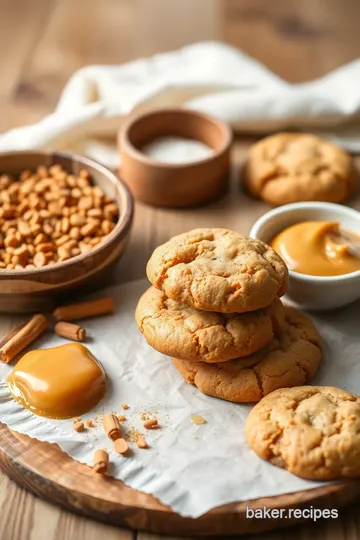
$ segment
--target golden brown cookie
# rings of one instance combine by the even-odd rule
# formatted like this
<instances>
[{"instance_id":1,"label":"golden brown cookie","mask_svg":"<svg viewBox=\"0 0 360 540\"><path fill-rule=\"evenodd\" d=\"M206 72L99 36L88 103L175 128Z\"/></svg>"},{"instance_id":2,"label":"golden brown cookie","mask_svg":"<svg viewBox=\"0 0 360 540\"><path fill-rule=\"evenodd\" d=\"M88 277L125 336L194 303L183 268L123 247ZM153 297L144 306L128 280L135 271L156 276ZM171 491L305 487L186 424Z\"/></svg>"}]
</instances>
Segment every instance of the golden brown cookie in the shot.
<instances>
[{"instance_id":1,"label":"golden brown cookie","mask_svg":"<svg viewBox=\"0 0 360 540\"><path fill-rule=\"evenodd\" d=\"M250 149L244 172L244 181L249 191L255 196L263 199L270 204L275 206L299 201L318 201L341 202L347 199L356 189L357 175L351 157L343 150L332 143L310 134L300 134L280 133L265 138L253 145Z\"/></svg>"},{"instance_id":2,"label":"golden brown cookie","mask_svg":"<svg viewBox=\"0 0 360 540\"><path fill-rule=\"evenodd\" d=\"M277 390L264 398L251 410L246 423L246 439L251 448L262 458L300 477L320 480L360 476L360 397L335 387L306 386L297 388L288 388Z\"/></svg>"},{"instance_id":3,"label":"golden brown cookie","mask_svg":"<svg viewBox=\"0 0 360 540\"><path fill-rule=\"evenodd\" d=\"M166 243L155 249L147 265L147 275L151 283L158 289L164 291L167 297L200 310L228 313L253 311L268 306L279 296L283 295L287 288L288 272L285 264L272 248L260 241L244 237L235 232L224 229L209 229L205 228L191 231L174 237Z\"/></svg>"},{"instance_id":4,"label":"golden brown cookie","mask_svg":"<svg viewBox=\"0 0 360 540\"><path fill-rule=\"evenodd\" d=\"M303 314L293 308L285 307L285 324L283 328L267 347L247 357L228 361L223 363L209 364L202 362L195 363L174 358L173 362L187 382L194 384L203 393L233 402L255 402L276 389L301 385L310 382L317 371L321 358L321 339L313 323Z\"/></svg>"},{"instance_id":5,"label":"golden brown cookie","mask_svg":"<svg viewBox=\"0 0 360 540\"><path fill-rule=\"evenodd\" d=\"M135 314L135 318L139 328L150 345L161 353L190 361L221 362L231 359L245 356L257 351L270 343L275 333L279 332L285 322L283 306L280 299L276 299L268 308L241 314L224 314L197 310L191 307L166 297L165 293L151 286L140 299Z\"/></svg>"}]
</instances>

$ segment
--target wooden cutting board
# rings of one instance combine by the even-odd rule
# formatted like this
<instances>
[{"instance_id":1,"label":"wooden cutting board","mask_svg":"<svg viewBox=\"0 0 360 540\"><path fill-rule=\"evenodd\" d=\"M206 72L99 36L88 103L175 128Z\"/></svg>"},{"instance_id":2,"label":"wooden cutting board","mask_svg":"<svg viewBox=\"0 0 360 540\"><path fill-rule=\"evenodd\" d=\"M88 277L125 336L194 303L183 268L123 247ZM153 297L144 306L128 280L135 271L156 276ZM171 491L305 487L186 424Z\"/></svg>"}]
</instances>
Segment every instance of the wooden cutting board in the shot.
<instances>
[{"instance_id":1,"label":"wooden cutting board","mask_svg":"<svg viewBox=\"0 0 360 540\"><path fill-rule=\"evenodd\" d=\"M40 442L11 431L0 422L0 468L18 484L45 499L82 515L116 525L149 532L180 536L235 535L258 532L300 523L300 519L250 519L246 517L246 507L253 509L266 508L340 508L348 504L360 495L360 481L343 482L287 495L229 504L215 509L198 519L183 518L151 496L138 492L111 478L103 478L95 475L89 467L76 462L60 450L58 446ZM173 211L137 205L131 243L125 255L116 278L118 282L144 277L144 269L150 254L156 246L172 236L193 228L210 226L229 228L248 235L253 222L269 209L265 204L247 197L239 188L239 171L249 142L236 141L232 154L233 168L232 185L226 197L206 207ZM360 209L360 195L351 201L351 206ZM5 332L9 327L3 329L0 324L0 330Z\"/></svg>"},{"instance_id":2,"label":"wooden cutting board","mask_svg":"<svg viewBox=\"0 0 360 540\"><path fill-rule=\"evenodd\" d=\"M345 481L310 490L279 496L229 504L215 509L197 519L181 517L152 496L131 489L118 480L94 474L91 468L75 461L66 454L55 444L43 443L23 435L17 435L0 422L0 468L13 480L26 489L50 502L60 505L79 514L111 524L156 533L183 535L235 535L258 532L291 525L302 521L293 517L286 519L250 519L246 517L246 508L256 509L266 507L271 509L292 508L341 508L360 495L360 481Z\"/></svg>"}]
</instances>

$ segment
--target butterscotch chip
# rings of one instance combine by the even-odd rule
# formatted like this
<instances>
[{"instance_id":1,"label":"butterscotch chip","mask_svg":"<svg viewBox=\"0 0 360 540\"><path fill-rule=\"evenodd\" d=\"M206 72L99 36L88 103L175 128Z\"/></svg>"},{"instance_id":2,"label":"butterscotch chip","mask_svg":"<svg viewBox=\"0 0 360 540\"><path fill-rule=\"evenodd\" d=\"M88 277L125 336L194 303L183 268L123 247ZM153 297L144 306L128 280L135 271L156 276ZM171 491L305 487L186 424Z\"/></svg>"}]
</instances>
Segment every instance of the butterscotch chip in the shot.
<instances>
[{"instance_id":1,"label":"butterscotch chip","mask_svg":"<svg viewBox=\"0 0 360 540\"><path fill-rule=\"evenodd\" d=\"M70 216L70 223L72 226L76 226L78 227L82 226L86 224L86 218L83 216L79 214L74 214Z\"/></svg>"},{"instance_id":2,"label":"butterscotch chip","mask_svg":"<svg viewBox=\"0 0 360 540\"><path fill-rule=\"evenodd\" d=\"M312 321L306 316L293 308L285 307L285 324L279 333L268 346L249 356L224 362L211 364L203 362L193 362L177 359L173 359L174 364L188 383L194 384L199 390L205 394L233 402L257 402L263 397L276 389L297 386L309 383L313 378L318 368L322 356L321 339Z\"/></svg>"},{"instance_id":3,"label":"butterscotch chip","mask_svg":"<svg viewBox=\"0 0 360 540\"><path fill-rule=\"evenodd\" d=\"M317 201L340 202L344 201L354 192L357 182L357 175L351 157L343 150L334 144L311 134L301 134L281 133L264 138L250 148L244 172L244 181L249 191L255 196L263 199L270 204L275 206L299 201Z\"/></svg>"},{"instance_id":4,"label":"butterscotch chip","mask_svg":"<svg viewBox=\"0 0 360 540\"><path fill-rule=\"evenodd\" d=\"M157 418L149 418L143 422L143 425L145 429L153 429L158 427L158 422Z\"/></svg>"},{"instance_id":5,"label":"butterscotch chip","mask_svg":"<svg viewBox=\"0 0 360 540\"><path fill-rule=\"evenodd\" d=\"M28 223L24 221L19 221L18 225L18 229L21 235L25 237L31 236L31 229Z\"/></svg>"},{"instance_id":6,"label":"butterscotch chip","mask_svg":"<svg viewBox=\"0 0 360 540\"><path fill-rule=\"evenodd\" d=\"M360 477L360 397L335 387L304 386L297 388L287 388L276 390L261 400L250 412L246 422L246 438L248 443L258 456L300 477L319 480L327 480L343 477Z\"/></svg>"},{"instance_id":7,"label":"butterscotch chip","mask_svg":"<svg viewBox=\"0 0 360 540\"><path fill-rule=\"evenodd\" d=\"M33 259L33 264L37 267L41 267L47 264L47 260L43 252L39 252L38 254L37 252Z\"/></svg>"},{"instance_id":8,"label":"butterscotch chip","mask_svg":"<svg viewBox=\"0 0 360 540\"><path fill-rule=\"evenodd\" d=\"M70 237L76 239L74 240L79 240L79 239L81 236L80 229L77 227L72 227L69 233Z\"/></svg>"},{"instance_id":9,"label":"butterscotch chip","mask_svg":"<svg viewBox=\"0 0 360 540\"><path fill-rule=\"evenodd\" d=\"M69 235L64 234L64 235L58 238L57 238L55 242L56 246L61 246L66 243L69 239L70 238Z\"/></svg>"},{"instance_id":10,"label":"butterscotch chip","mask_svg":"<svg viewBox=\"0 0 360 540\"><path fill-rule=\"evenodd\" d=\"M81 252L82 253L86 253L90 251L91 251L91 246L83 242L80 242L79 244L79 248Z\"/></svg>"},{"instance_id":11,"label":"butterscotch chip","mask_svg":"<svg viewBox=\"0 0 360 540\"><path fill-rule=\"evenodd\" d=\"M58 251L59 258L63 260L69 259L71 255L69 250L65 247L64 246L60 246L57 251Z\"/></svg>"},{"instance_id":12,"label":"butterscotch chip","mask_svg":"<svg viewBox=\"0 0 360 540\"><path fill-rule=\"evenodd\" d=\"M114 451L120 454L125 454L127 453L129 449L128 444L126 440L122 438L118 438L114 443Z\"/></svg>"},{"instance_id":13,"label":"butterscotch chip","mask_svg":"<svg viewBox=\"0 0 360 540\"><path fill-rule=\"evenodd\" d=\"M36 237L38 235L41 233L41 226L38 224L33 224L30 226L32 235Z\"/></svg>"},{"instance_id":14,"label":"butterscotch chip","mask_svg":"<svg viewBox=\"0 0 360 540\"><path fill-rule=\"evenodd\" d=\"M14 235L9 235L5 238L4 243L5 246L7 247L11 247L15 248L19 246L20 244L20 240L13 234Z\"/></svg>"},{"instance_id":15,"label":"butterscotch chip","mask_svg":"<svg viewBox=\"0 0 360 540\"><path fill-rule=\"evenodd\" d=\"M92 197L88 196L86 197L81 197L79 200L79 204L78 202L79 207L87 210L91 209L93 205L93 201Z\"/></svg>"},{"instance_id":16,"label":"butterscotch chip","mask_svg":"<svg viewBox=\"0 0 360 540\"><path fill-rule=\"evenodd\" d=\"M85 427L83 422L82 421L78 421L73 424L73 429L78 432L83 432Z\"/></svg>"},{"instance_id":17,"label":"butterscotch chip","mask_svg":"<svg viewBox=\"0 0 360 540\"><path fill-rule=\"evenodd\" d=\"M115 224L114 225L111 221L105 220L104 220L101 225L102 230L104 234L109 234L112 230L114 228Z\"/></svg>"},{"instance_id":18,"label":"butterscotch chip","mask_svg":"<svg viewBox=\"0 0 360 540\"><path fill-rule=\"evenodd\" d=\"M89 236L90 236L96 232L97 228L97 224L95 223L88 223L82 227L80 231L81 231L81 233L84 237Z\"/></svg>"},{"instance_id":19,"label":"butterscotch chip","mask_svg":"<svg viewBox=\"0 0 360 540\"><path fill-rule=\"evenodd\" d=\"M163 291L167 297L200 310L228 313L253 311L268 306L278 297L283 295L287 290L288 273L286 265L273 249L260 241L244 237L235 232L224 229L197 229L177 236L155 249L147 265L147 275L151 283L158 289Z\"/></svg>"},{"instance_id":20,"label":"butterscotch chip","mask_svg":"<svg viewBox=\"0 0 360 540\"><path fill-rule=\"evenodd\" d=\"M44 223L43 225L43 229L44 233L48 236L52 236L54 231L52 226L50 224Z\"/></svg>"},{"instance_id":21,"label":"butterscotch chip","mask_svg":"<svg viewBox=\"0 0 360 540\"><path fill-rule=\"evenodd\" d=\"M17 270L26 265L43 266L69 259L91 249L102 241L107 234L103 229L102 224L105 220L103 213L105 205L109 206L107 214L111 214L110 225L105 224L105 230L111 230L116 215L113 206L118 207L113 200L109 200L98 186L93 186L89 174L78 177L70 175L57 164L49 169L40 167L31 175L23 174L19 180L6 176L2 176L0 194L0 249L0 262L10 269L12 264ZM45 257L35 257L37 253L43 253ZM86 244L85 248L80 246L81 241ZM72 189L77 189L79 193L72 193ZM27 251L22 248L25 244Z\"/></svg>"},{"instance_id":22,"label":"butterscotch chip","mask_svg":"<svg viewBox=\"0 0 360 540\"><path fill-rule=\"evenodd\" d=\"M37 235L34 240L34 245L36 246L41 244L47 241L47 236L45 234L41 233Z\"/></svg>"},{"instance_id":23,"label":"butterscotch chip","mask_svg":"<svg viewBox=\"0 0 360 540\"><path fill-rule=\"evenodd\" d=\"M27 258L29 255L28 246L27 248L26 244L22 244L19 248L14 249L14 255L18 256L21 258Z\"/></svg>"},{"instance_id":24,"label":"butterscotch chip","mask_svg":"<svg viewBox=\"0 0 360 540\"><path fill-rule=\"evenodd\" d=\"M220 362L245 356L257 351L269 344L276 333L280 331L285 322L283 305L279 299L274 300L270 306L257 311L239 314L224 314L198 310L169 298L162 292L151 286L140 299L134 315L139 328L150 345L163 354L191 361Z\"/></svg>"},{"instance_id":25,"label":"butterscotch chip","mask_svg":"<svg viewBox=\"0 0 360 540\"><path fill-rule=\"evenodd\" d=\"M36 252L41 252L45 253L50 251L54 251L55 249L55 247L53 243L49 242L45 242L37 245L35 249Z\"/></svg>"},{"instance_id":26,"label":"butterscotch chip","mask_svg":"<svg viewBox=\"0 0 360 540\"><path fill-rule=\"evenodd\" d=\"M88 210L87 215L91 217L100 218L102 217L102 212L101 210L96 208L91 208L93 209Z\"/></svg>"},{"instance_id":27,"label":"butterscotch chip","mask_svg":"<svg viewBox=\"0 0 360 540\"><path fill-rule=\"evenodd\" d=\"M68 233L68 232L70 228L70 221L68 217L63 217L61 221L61 231L64 233Z\"/></svg>"}]
</instances>

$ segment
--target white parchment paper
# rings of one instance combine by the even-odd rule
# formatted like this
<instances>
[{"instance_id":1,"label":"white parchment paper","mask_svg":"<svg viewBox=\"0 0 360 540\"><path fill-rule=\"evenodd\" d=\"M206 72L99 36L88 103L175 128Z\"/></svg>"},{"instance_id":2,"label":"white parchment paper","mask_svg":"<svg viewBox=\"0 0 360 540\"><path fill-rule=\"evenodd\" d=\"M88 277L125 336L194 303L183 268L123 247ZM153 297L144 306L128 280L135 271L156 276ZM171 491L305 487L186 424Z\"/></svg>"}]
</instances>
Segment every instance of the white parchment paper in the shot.
<instances>
[{"instance_id":1,"label":"white parchment paper","mask_svg":"<svg viewBox=\"0 0 360 540\"><path fill-rule=\"evenodd\" d=\"M197 517L214 507L231 502L281 494L316 487L318 483L302 480L259 459L248 447L244 438L244 423L251 406L233 404L203 395L190 385L186 384L169 359L153 350L147 343L136 327L134 312L139 295L149 286L145 280L124 284L105 292L115 296L117 307L116 315L87 320L84 324L91 338L87 345L104 366L110 382L108 396L90 413L81 417L94 419L98 415L111 411L126 415L125 429L135 428L144 433L139 415L142 411L151 411L159 420L161 429L145 432L150 449L142 451L132 444L133 453L131 457L124 457L111 452L112 473L131 487L152 494L183 516ZM78 461L91 465L95 448L106 447L111 451L111 442L106 437L99 421L96 427L79 434L74 431L71 420L53 421L33 415L12 400L4 383L13 366L0 365L0 420L14 430L40 440L59 444L62 450ZM313 317L324 339L324 359L314 383L318 384L335 385L360 394L360 367L359 326L360 303L330 314ZM41 348L53 347L65 343L63 339L48 332L36 345ZM192 425L190 414L202 414L207 422L203 426ZM121 407L126 402L130 408L122 412Z\"/></svg>"}]
</instances>

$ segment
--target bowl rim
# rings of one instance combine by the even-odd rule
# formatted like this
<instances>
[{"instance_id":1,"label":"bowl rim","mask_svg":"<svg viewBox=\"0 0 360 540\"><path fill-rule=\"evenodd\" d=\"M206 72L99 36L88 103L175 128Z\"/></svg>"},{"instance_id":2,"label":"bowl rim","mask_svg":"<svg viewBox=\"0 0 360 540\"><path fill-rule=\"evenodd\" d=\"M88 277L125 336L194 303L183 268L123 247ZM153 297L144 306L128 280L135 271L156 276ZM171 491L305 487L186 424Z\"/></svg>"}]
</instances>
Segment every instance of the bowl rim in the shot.
<instances>
[{"instance_id":1,"label":"bowl rim","mask_svg":"<svg viewBox=\"0 0 360 540\"><path fill-rule=\"evenodd\" d=\"M252 226L249 235L250 237L263 241L258 234L260 229L267 225L268 221L274 217L284 214L290 214L299 209L304 209L317 210L321 209L326 210L336 210L340 213L356 219L360 222L360 212L353 208L339 204L326 202L308 201L310 202L300 202L292 203L280 206L269 211L262 215ZM360 278L360 270L336 276L317 276L305 274L288 269L290 278L309 283L328 284L330 285L338 282L351 281L356 280Z\"/></svg>"},{"instance_id":2,"label":"bowl rim","mask_svg":"<svg viewBox=\"0 0 360 540\"><path fill-rule=\"evenodd\" d=\"M3 156L28 155L42 155L47 158L52 158L61 160L62 158L69 159L85 167L92 167L107 177L114 186L116 190L124 201L124 207L119 214L119 218L113 230L107 235L105 240L92 248L89 252L80 254L67 260L33 269L14 270L0 269L0 277L17 277L26 278L27 276L42 275L74 266L86 260L89 256L102 251L107 248L116 236L121 240L130 231L133 219L134 209L134 205L133 198L129 189L122 179L105 166L91 158L70 152L52 151L45 151L34 149L32 150L19 150L0 152L0 161Z\"/></svg>"},{"instance_id":3,"label":"bowl rim","mask_svg":"<svg viewBox=\"0 0 360 540\"><path fill-rule=\"evenodd\" d=\"M153 109L135 116L118 132L118 145L123 153L124 149L134 159L150 166L155 166L158 168L174 170L184 169L195 166L199 166L203 164L211 162L217 159L227 152L231 145L233 140L233 133L229 125L217 118L199 111L180 107L165 107ZM180 114L186 116L191 116L208 122L216 126L220 129L223 140L221 147L217 150L211 149L209 156L198 160L187 163L170 163L154 159L148 156L136 148L133 144L129 136L129 132L134 125L147 119L160 114L170 114Z\"/></svg>"}]
</instances>

